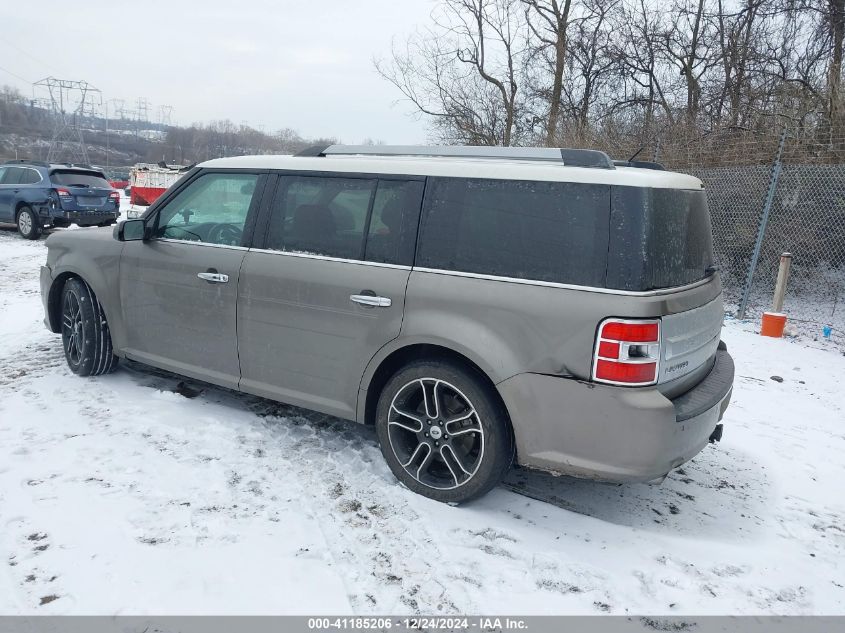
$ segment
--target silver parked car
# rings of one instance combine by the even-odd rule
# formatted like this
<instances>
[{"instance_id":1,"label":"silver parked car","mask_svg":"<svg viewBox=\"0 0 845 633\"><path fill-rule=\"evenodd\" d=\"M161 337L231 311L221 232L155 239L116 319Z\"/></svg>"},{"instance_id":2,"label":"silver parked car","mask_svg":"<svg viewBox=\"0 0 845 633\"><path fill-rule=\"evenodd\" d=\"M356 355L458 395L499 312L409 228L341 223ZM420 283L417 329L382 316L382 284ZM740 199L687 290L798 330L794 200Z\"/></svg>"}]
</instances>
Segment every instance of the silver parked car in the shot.
<instances>
[{"instance_id":1,"label":"silver parked car","mask_svg":"<svg viewBox=\"0 0 845 633\"><path fill-rule=\"evenodd\" d=\"M127 358L215 384L375 426L385 459L396 477L410 489L437 500L459 503L489 492L513 465L617 482L660 480L722 434L720 421L732 394L733 362L720 338L723 315L721 282L714 264L709 213L701 181L648 163L615 162L598 151L524 148L332 146L309 149L296 156L253 156L211 160L190 171L139 218L106 230L95 229L51 235L41 280L47 327L62 335L67 363L79 376L106 374Z\"/></svg>"}]
</instances>

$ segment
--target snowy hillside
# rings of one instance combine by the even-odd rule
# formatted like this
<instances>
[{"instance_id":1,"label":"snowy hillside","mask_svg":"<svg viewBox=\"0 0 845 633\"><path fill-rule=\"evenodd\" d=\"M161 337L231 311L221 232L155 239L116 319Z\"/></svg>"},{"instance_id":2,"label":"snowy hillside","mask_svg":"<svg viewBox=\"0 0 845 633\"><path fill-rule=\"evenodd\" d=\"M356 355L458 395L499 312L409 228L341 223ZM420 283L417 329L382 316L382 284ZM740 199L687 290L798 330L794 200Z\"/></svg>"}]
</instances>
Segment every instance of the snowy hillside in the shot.
<instances>
[{"instance_id":1,"label":"snowy hillside","mask_svg":"<svg viewBox=\"0 0 845 633\"><path fill-rule=\"evenodd\" d=\"M9 230L0 230L0 508L0 614L394 613L845 614L845 495L841 494L845 471L845 357L839 352L756 336L748 325L728 323L723 336L737 363L737 380L722 443L708 448L659 487L634 485L620 487L516 471L505 487L459 509L428 501L399 486L382 460L372 429L196 383L180 386L177 377L132 364L97 380L76 378L66 369L59 338L43 328L37 273L47 254L43 240L28 243Z\"/></svg>"}]
</instances>

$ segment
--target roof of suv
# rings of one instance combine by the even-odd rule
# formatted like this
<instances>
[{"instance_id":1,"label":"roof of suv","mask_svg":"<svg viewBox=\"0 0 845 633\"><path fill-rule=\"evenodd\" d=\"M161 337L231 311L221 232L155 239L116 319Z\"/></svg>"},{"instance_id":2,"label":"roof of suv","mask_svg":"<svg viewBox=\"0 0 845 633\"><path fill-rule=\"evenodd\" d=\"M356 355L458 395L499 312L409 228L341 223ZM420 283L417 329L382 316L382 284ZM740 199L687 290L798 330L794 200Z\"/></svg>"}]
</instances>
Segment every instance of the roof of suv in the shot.
<instances>
[{"instance_id":1,"label":"roof of suv","mask_svg":"<svg viewBox=\"0 0 845 633\"><path fill-rule=\"evenodd\" d=\"M14 160L10 160L0 163L0 167L15 167L46 168L50 170L63 170L86 171L102 174L102 169L87 164L69 163L49 163L37 160L21 159Z\"/></svg>"},{"instance_id":2,"label":"roof of suv","mask_svg":"<svg viewBox=\"0 0 845 633\"><path fill-rule=\"evenodd\" d=\"M577 182L668 189L687 189L700 190L703 186L700 180L690 175L661 170L619 166L607 169L566 165L545 160L468 157L353 155L323 156L259 155L212 159L197 166L204 168L253 169L267 169L402 175L434 176L539 181Z\"/></svg>"}]
</instances>

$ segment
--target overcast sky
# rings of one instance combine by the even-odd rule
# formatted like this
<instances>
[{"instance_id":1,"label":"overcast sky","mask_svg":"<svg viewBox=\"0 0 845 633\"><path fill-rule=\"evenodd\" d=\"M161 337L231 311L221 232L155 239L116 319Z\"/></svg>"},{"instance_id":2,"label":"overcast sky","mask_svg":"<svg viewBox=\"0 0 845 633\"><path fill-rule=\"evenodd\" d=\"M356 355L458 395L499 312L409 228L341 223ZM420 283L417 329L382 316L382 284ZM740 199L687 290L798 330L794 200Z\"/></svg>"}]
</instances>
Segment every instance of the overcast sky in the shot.
<instances>
[{"instance_id":1,"label":"overcast sky","mask_svg":"<svg viewBox=\"0 0 845 633\"><path fill-rule=\"evenodd\" d=\"M388 56L393 36L400 40L427 21L435 0L136 0L129 2L118 0L41 1L0 2L0 84L14 85L27 95L33 94L29 83L49 76L86 81L103 91L103 99L126 99L128 108L139 97L146 97L154 108L160 104L173 105L172 122L181 124L227 118L236 123L246 122L270 131L289 126L305 137L334 136L349 144L368 138L395 143L418 143L426 141L426 123L408 115L413 111L407 102L396 103L400 93L374 72L372 56Z\"/></svg>"}]
</instances>

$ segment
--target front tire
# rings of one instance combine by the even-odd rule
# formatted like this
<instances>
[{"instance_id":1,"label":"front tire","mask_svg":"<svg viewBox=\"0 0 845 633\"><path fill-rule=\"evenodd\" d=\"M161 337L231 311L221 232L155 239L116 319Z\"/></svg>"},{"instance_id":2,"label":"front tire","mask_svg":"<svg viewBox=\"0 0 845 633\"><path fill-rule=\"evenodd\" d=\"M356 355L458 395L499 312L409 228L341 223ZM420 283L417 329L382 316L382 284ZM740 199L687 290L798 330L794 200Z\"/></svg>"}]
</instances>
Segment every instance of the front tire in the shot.
<instances>
[{"instance_id":1,"label":"front tire","mask_svg":"<svg viewBox=\"0 0 845 633\"><path fill-rule=\"evenodd\" d=\"M90 287L80 278L73 278L67 281L63 289L61 309L61 329L63 345L66 360L71 371L80 376L94 376L112 372L117 368L118 357L114 355L110 333L103 309Z\"/></svg>"},{"instance_id":2,"label":"front tire","mask_svg":"<svg viewBox=\"0 0 845 633\"><path fill-rule=\"evenodd\" d=\"M380 395L376 413L376 429L382 452L392 472L409 490L438 501L459 504L484 495L502 480L513 461L513 439L507 413L491 388L477 372L454 363L444 361L427 360L413 362L400 370L388 381Z\"/></svg>"},{"instance_id":3,"label":"front tire","mask_svg":"<svg viewBox=\"0 0 845 633\"><path fill-rule=\"evenodd\" d=\"M36 213L29 207L24 206L19 212L16 221L18 231L22 237L26 239L35 240L41 235L41 226L40 221Z\"/></svg>"}]
</instances>

